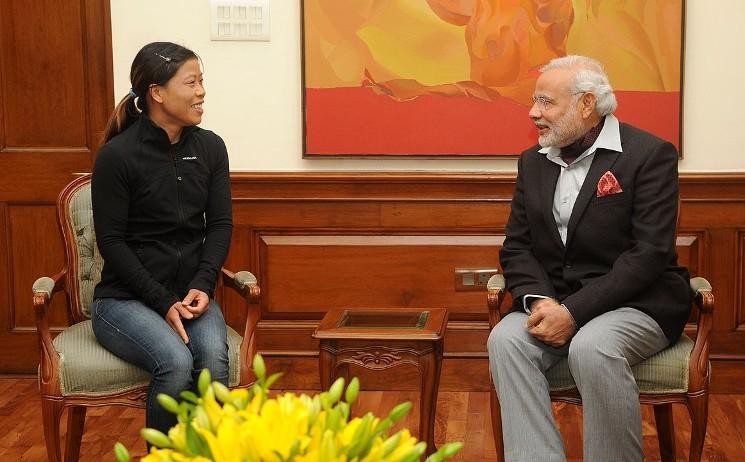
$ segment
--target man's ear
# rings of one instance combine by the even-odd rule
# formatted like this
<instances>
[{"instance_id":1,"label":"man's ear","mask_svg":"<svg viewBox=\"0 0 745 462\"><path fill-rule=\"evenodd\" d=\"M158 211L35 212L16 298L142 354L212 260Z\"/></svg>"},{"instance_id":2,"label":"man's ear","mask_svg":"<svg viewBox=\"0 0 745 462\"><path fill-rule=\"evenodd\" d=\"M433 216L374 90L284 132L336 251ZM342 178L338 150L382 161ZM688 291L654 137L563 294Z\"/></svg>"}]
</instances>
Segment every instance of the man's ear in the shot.
<instances>
[{"instance_id":1,"label":"man's ear","mask_svg":"<svg viewBox=\"0 0 745 462\"><path fill-rule=\"evenodd\" d=\"M161 94L161 86L157 85L153 84L155 85L151 85L148 89L150 95L153 100L159 103L163 103L163 97Z\"/></svg>"},{"instance_id":2,"label":"man's ear","mask_svg":"<svg viewBox=\"0 0 745 462\"><path fill-rule=\"evenodd\" d=\"M595 113L596 105L597 100L594 94L589 92L583 94L580 100L581 105L580 107L580 111L583 118L586 119L590 117Z\"/></svg>"}]
</instances>

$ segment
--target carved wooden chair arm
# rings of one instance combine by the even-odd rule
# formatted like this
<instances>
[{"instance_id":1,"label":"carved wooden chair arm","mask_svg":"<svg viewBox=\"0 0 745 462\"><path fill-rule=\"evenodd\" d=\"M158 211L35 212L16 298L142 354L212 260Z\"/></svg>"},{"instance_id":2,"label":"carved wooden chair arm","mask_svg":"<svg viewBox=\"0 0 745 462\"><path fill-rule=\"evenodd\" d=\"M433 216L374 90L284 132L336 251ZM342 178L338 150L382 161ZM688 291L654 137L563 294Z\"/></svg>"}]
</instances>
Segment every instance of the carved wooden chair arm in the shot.
<instances>
[{"instance_id":1,"label":"carved wooden chair arm","mask_svg":"<svg viewBox=\"0 0 745 462\"><path fill-rule=\"evenodd\" d=\"M253 358L256 353L256 328L260 318L260 310L257 304L260 299L260 287L258 286L256 277L250 271L241 271L234 273L229 270L222 268L223 283L237 292L247 300L247 314L245 328L243 335L243 341L241 345L241 357L243 360L241 365L240 380L240 386L246 386L254 382L255 378L251 369Z\"/></svg>"},{"instance_id":2,"label":"carved wooden chair arm","mask_svg":"<svg viewBox=\"0 0 745 462\"><path fill-rule=\"evenodd\" d=\"M256 277L249 271L241 271L234 273L225 268L221 269L224 283L229 287L235 290L250 303L257 303L260 298L260 289L257 283Z\"/></svg>"},{"instance_id":3,"label":"carved wooden chair arm","mask_svg":"<svg viewBox=\"0 0 745 462\"><path fill-rule=\"evenodd\" d=\"M694 293L694 302L698 310L697 330L695 342L691 353L689 365L689 393L705 389L708 385L710 375L709 364L709 334L712 326L714 305L714 298L711 284L705 278L699 277L690 279L690 284L691 288Z\"/></svg>"},{"instance_id":4,"label":"carved wooden chair arm","mask_svg":"<svg viewBox=\"0 0 745 462\"><path fill-rule=\"evenodd\" d=\"M33 296L33 303L35 314L35 321L39 338L42 354L40 363L42 379L45 383L55 380L56 372L58 368L59 356L53 345L49 327L47 314L54 294L62 290L65 285L66 269L64 269L56 275L49 277L42 277L37 279L32 286Z\"/></svg>"},{"instance_id":5,"label":"carved wooden chair arm","mask_svg":"<svg viewBox=\"0 0 745 462\"><path fill-rule=\"evenodd\" d=\"M502 314L501 311L501 305L505 295L505 277L501 274L495 274L487 281L487 289L488 293L487 297L487 301L489 309L489 318L490 330L494 327L501 318Z\"/></svg>"},{"instance_id":6,"label":"carved wooden chair arm","mask_svg":"<svg viewBox=\"0 0 745 462\"><path fill-rule=\"evenodd\" d=\"M33 284L32 288L33 296L33 304L36 316L37 327L42 337L51 339L49 335L48 326L46 321L47 313L51 303L54 294L64 289L66 274L66 270L63 270L55 275L50 277L46 276L38 278Z\"/></svg>"}]
</instances>

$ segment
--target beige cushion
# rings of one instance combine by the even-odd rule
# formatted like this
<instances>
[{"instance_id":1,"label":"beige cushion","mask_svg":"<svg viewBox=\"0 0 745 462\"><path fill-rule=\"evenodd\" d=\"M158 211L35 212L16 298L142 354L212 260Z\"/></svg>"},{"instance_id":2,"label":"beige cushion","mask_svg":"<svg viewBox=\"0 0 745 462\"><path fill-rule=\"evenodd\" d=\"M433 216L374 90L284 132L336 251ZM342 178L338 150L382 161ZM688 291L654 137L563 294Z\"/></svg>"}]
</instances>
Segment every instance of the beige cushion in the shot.
<instances>
[{"instance_id":1,"label":"beige cushion","mask_svg":"<svg viewBox=\"0 0 745 462\"><path fill-rule=\"evenodd\" d=\"M92 209L90 182L77 191L70 201L69 212L78 254L78 288L81 306L80 307L85 316L90 317L90 306L92 302L94 288L100 280L103 265L103 261L96 243Z\"/></svg>"},{"instance_id":2,"label":"beige cushion","mask_svg":"<svg viewBox=\"0 0 745 462\"><path fill-rule=\"evenodd\" d=\"M693 342L687 335L682 335L678 342L644 361L632 367L632 371L638 385L640 393L662 394L669 393L679 393L686 392L688 388L689 359L693 346ZM575 384L570 372L566 357L546 372L551 391L559 391L574 388Z\"/></svg>"},{"instance_id":3,"label":"beige cushion","mask_svg":"<svg viewBox=\"0 0 745 462\"><path fill-rule=\"evenodd\" d=\"M103 395L121 392L148 385L150 378L149 373L119 358L100 345L95 338L90 319L71 326L58 335L53 341L54 346L60 355L60 383L62 396L81 395ZM228 326L229 365L230 363L229 385L234 386L239 383L240 373L239 355L242 337Z\"/></svg>"}]
</instances>

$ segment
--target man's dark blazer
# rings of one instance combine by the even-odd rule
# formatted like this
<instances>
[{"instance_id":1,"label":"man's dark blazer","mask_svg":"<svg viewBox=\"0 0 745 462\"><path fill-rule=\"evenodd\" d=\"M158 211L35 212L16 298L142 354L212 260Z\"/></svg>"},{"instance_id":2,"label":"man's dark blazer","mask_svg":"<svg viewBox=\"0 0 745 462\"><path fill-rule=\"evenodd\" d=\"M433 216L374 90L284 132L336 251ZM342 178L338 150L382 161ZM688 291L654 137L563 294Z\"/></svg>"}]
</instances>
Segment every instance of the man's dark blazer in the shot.
<instances>
[{"instance_id":1,"label":"man's dark blazer","mask_svg":"<svg viewBox=\"0 0 745 462\"><path fill-rule=\"evenodd\" d=\"M513 310L523 310L522 297L527 294L550 296L565 304L579 328L598 315L625 306L641 310L656 320L671 343L677 341L689 316L691 295L687 270L676 263L675 238L678 203L678 155L673 145L632 126L620 124L622 152L598 148L575 203L568 225L566 246L562 243L552 211L555 188L561 167L539 152L537 146L523 152L518 163L518 175L500 260L513 301ZM617 178L623 192L596 198L598 180L608 170Z\"/></svg>"}]
</instances>

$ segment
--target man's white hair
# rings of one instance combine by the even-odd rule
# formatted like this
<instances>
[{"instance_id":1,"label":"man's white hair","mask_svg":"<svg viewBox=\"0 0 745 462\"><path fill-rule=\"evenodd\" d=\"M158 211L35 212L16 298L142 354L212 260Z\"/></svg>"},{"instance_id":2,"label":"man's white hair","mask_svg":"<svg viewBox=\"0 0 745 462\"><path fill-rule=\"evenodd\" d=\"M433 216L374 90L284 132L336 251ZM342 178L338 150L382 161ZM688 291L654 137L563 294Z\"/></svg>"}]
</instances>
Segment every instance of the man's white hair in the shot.
<instances>
[{"instance_id":1,"label":"man's white hair","mask_svg":"<svg viewBox=\"0 0 745 462\"><path fill-rule=\"evenodd\" d=\"M545 72L555 69L560 69L577 70L573 80L571 90L572 94L591 93L596 97L596 112L602 117L614 112L617 107L617 102L607 75L604 70L602 65L596 59L578 55L568 55L551 60L539 70Z\"/></svg>"}]
</instances>

